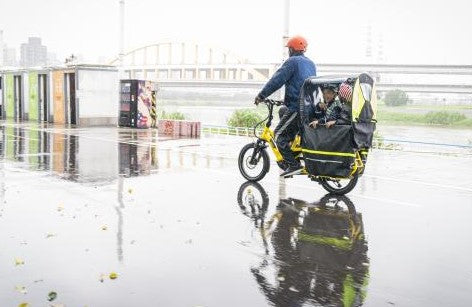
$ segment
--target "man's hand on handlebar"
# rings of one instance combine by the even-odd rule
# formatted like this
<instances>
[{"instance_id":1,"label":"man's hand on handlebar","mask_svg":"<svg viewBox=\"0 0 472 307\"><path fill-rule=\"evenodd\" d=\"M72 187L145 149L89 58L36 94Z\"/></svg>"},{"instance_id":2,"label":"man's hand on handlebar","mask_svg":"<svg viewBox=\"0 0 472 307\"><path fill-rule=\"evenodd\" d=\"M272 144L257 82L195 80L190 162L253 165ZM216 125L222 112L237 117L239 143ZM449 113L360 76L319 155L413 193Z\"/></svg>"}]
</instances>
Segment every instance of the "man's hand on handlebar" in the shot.
<instances>
[{"instance_id":1,"label":"man's hand on handlebar","mask_svg":"<svg viewBox=\"0 0 472 307\"><path fill-rule=\"evenodd\" d=\"M260 96L259 95L257 96L256 97L254 101L254 103L256 106L260 103L264 101L264 99Z\"/></svg>"}]
</instances>

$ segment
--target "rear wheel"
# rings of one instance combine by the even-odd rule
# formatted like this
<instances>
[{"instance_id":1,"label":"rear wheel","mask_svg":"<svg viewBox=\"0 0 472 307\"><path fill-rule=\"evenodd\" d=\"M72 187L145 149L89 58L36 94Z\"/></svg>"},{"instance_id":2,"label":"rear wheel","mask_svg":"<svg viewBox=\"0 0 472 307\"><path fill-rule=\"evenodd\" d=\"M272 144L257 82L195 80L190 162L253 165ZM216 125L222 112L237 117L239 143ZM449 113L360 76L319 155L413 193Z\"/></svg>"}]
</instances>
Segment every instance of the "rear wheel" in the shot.
<instances>
[{"instance_id":1,"label":"rear wheel","mask_svg":"<svg viewBox=\"0 0 472 307\"><path fill-rule=\"evenodd\" d=\"M320 182L324 189L329 192L333 194L339 195L343 195L348 193L353 190L356 185L358 180L358 176L356 174L353 178L349 179L330 179L324 178L320 180Z\"/></svg>"},{"instance_id":2,"label":"rear wheel","mask_svg":"<svg viewBox=\"0 0 472 307\"><path fill-rule=\"evenodd\" d=\"M241 149L238 160L238 164L240 171L244 178L250 181L259 181L266 175L269 170L270 164L270 160L265 148L261 147L258 143L251 143L246 145Z\"/></svg>"}]
</instances>

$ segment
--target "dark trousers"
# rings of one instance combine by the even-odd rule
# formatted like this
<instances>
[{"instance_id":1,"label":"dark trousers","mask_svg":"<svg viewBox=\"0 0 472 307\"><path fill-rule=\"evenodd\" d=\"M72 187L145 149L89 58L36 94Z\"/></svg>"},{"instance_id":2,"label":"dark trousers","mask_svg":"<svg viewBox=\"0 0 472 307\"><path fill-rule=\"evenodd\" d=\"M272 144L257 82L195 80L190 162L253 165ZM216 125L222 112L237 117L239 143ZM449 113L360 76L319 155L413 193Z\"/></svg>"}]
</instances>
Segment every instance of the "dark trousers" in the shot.
<instances>
[{"instance_id":1,"label":"dark trousers","mask_svg":"<svg viewBox=\"0 0 472 307\"><path fill-rule=\"evenodd\" d=\"M291 150L290 142L292 142L299 131L298 118L298 112L294 112L288 109L284 111L279 123L275 129L274 133L275 135L275 141L279 150L283 157L290 167L299 167L299 162L295 158Z\"/></svg>"}]
</instances>

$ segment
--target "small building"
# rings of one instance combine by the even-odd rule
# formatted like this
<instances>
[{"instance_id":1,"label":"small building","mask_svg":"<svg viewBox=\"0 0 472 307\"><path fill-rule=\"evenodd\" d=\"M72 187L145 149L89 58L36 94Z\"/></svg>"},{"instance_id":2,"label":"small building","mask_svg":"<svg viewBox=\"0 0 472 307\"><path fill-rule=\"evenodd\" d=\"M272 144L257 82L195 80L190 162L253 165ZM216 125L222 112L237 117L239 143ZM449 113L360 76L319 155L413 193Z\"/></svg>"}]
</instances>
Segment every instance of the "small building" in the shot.
<instances>
[{"instance_id":1,"label":"small building","mask_svg":"<svg viewBox=\"0 0 472 307\"><path fill-rule=\"evenodd\" d=\"M118 75L118 71L115 66L95 65L75 65L66 67L54 68L51 71L52 93L53 108L52 106L52 122L59 124L69 124L81 126L108 125L116 126L118 110L117 102L119 98L118 91L119 82Z\"/></svg>"},{"instance_id":2,"label":"small building","mask_svg":"<svg viewBox=\"0 0 472 307\"><path fill-rule=\"evenodd\" d=\"M26 120L48 122L58 124L67 124L79 126L108 125L117 126L117 120L119 95L118 85L119 87L118 71L115 66L95 65L80 65L44 68L36 68L21 70L7 70L0 72L0 84L1 89L0 96L0 113L3 119Z\"/></svg>"}]
</instances>

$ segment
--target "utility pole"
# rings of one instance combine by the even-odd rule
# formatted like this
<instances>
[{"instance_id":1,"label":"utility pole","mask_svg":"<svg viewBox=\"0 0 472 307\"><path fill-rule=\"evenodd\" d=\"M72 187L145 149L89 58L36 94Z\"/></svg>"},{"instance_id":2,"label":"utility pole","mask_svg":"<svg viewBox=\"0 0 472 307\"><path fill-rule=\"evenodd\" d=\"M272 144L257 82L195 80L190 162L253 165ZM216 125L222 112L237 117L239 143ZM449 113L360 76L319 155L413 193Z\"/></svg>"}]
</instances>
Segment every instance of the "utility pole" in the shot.
<instances>
[{"instance_id":1,"label":"utility pole","mask_svg":"<svg viewBox=\"0 0 472 307\"><path fill-rule=\"evenodd\" d=\"M290 11L290 0L284 0L284 30L282 40L282 46L283 50L282 54L283 58L282 59L283 61L288 58L288 51L286 47L286 44L289 38L289 31Z\"/></svg>"},{"instance_id":2,"label":"utility pole","mask_svg":"<svg viewBox=\"0 0 472 307\"><path fill-rule=\"evenodd\" d=\"M123 71L123 67L124 47L124 16L125 4L125 0L119 0L119 12L120 10L119 19L119 77L122 78Z\"/></svg>"}]
</instances>

